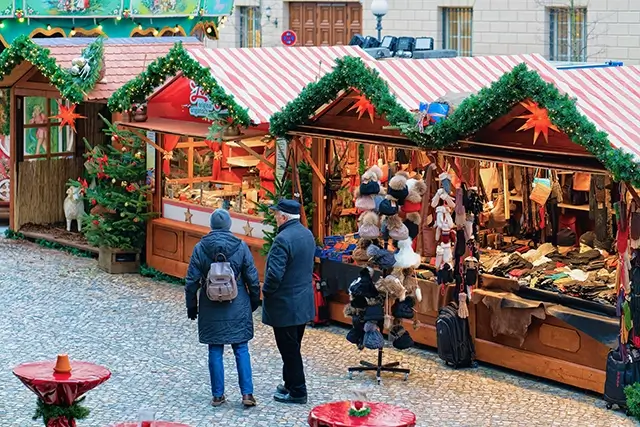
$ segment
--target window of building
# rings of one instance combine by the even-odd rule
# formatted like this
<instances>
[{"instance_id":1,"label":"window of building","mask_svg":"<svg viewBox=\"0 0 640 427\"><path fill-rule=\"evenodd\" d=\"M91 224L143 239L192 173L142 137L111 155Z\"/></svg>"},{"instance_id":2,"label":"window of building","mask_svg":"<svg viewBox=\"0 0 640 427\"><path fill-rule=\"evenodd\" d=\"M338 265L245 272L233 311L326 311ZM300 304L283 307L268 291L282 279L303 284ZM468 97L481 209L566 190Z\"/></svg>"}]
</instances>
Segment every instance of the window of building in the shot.
<instances>
[{"instance_id":1,"label":"window of building","mask_svg":"<svg viewBox=\"0 0 640 427\"><path fill-rule=\"evenodd\" d=\"M60 127L60 120L52 117L59 113L58 100L44 97L24 97L24 158L37 158L66 157L73 154L74 148L74 133L71 128L67 125ZM71 105L66 101L64 101L67 107Z\"/></svg>"},{"instance_id":2,"label":"window of building","mask_svg":"<svg viewBox=\"0 0 640 427\"><path fill-rule=\"evenodd\" d=\"M443 44L442 42L443 49L452 49L457 51L459 56L472 56L472 22L473 8L442 8L442 14Z\"/></svg>"},{"instance_id":3,"label":"window of building","mask_svg":"<svg viewBox=\"0 0 640 427\"><path fill-rule=\"evenodd\" d=\"M553 61L561 61L584 62L587 58L587 8L549 8L549 21L550 25L549 32L549 59Z\"/></svg>"},{"instance_id":4,"label":"window of building","mask_svg":"<svg viewBox=\"0 0 640 427\"><path fill-rule=\"evenodd\" d=\"M240 33L240 47L246 47L250 48L255 47L261 47L261 14L259 8L255 7L239 7L240 23L239 29Z\"/></svg>"}]
</instances>

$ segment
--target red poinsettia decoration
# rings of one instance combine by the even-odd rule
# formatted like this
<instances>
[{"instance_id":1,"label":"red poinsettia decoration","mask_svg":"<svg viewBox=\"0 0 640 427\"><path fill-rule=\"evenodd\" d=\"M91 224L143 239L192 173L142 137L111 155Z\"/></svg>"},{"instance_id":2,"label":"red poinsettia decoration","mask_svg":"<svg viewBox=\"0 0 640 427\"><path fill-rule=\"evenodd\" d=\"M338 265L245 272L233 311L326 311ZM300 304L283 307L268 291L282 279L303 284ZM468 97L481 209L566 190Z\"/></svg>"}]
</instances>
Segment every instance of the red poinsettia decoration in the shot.
<instances>
[{"instance_id":1,"label":"red poinsettia decoration","mask_svg":"<svg viewBox=\"0 0 640 427\"><path fill-rule=\"evenodd\" d=\"M75 120L81 118L87 118L79 114L75 113L76 104L72 104L69 108L64 103L58 102L59 113L55 116L49 117L52 119L60 119L60 127L64 127L65 125L69 125L74 132L76 132L75 124Z\"/></svg>"},{"instance_id":2,"label":"red poinsettia decoration","mask_svg":"<svg viewBox=\"0 0 640 427\"><path fill-rule=\"evenodd\" d=\"M551 123L547 110L545 108L541 108L535 101L527 101L519 103L528 110L530 114L515 117L520 118L528 120L516 131L525 131L530 129L534 129L534 133L533 144L535 144L541 132L548 144L548 137L549 129L559 132L558 128Z\"/></svg>"},{"instance_id":3,"label":"red poinsettia decoration","mask_svg":"<svg viewBox=\"0 0 640 427\"><path fill-rule=\"evenodd\" d=\"M356 102L350 107L348 111L354 110L355 109L358 114L358 118L359 120L366 111L369 116L372 123L374 122L375 112L375 108L373 104L368 100L366 96L362 95L359 95L351 98L356 99Z\"/></svg>"}]
</instances>

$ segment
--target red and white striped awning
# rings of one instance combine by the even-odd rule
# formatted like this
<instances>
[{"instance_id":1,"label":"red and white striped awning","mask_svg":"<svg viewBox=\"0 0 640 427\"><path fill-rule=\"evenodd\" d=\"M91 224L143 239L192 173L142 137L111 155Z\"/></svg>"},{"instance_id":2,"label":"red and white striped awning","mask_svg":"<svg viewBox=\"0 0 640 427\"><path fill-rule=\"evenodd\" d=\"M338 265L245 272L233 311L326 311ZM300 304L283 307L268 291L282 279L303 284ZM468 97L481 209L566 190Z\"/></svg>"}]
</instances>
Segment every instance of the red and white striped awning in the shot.
<instances>
[{"instance_id":1,"label":"red and white striped awning","mask_svg":"<svg viewBox=\"0 0 640 427\"><path fill-rule=\"evenodd\" d=\"M536 71L544 80L555 85L561 92L577 99L577 107L598 129L608 134L610 144L632 154L640 161L640 67L634 66L574 69L570 70L558 70L538 54L526 55L465 57L438 59L412 60L392 60L369 62L370 66L378 70L396 96L399 103L410 110L418 109L420 102L433 102L445 94L456 93L474 93L498 80L502 75L510 71L518 64L525 63L529 69Z\"/></svg>"},{"instance_id":2,"label":"red and white striped awning","mask_svg":"<svg viewBox=\"0 0 640 427\"><path fill-rule=\"evenodd\" d=\"M189 47L188 52L202 65L210 68L213 76L227 93L234 96L238 104L248 109L251 119L257 124L267 123L273 114L283 109L285 105L297 98L306 85L317 80L333 70L336 59L348 56L360 57L367 61L373 60L364 50L356 46L330 46L326 47L283 47L261 48L232 48L210 49L202 47Z\"/></svg>"}]
</instances>

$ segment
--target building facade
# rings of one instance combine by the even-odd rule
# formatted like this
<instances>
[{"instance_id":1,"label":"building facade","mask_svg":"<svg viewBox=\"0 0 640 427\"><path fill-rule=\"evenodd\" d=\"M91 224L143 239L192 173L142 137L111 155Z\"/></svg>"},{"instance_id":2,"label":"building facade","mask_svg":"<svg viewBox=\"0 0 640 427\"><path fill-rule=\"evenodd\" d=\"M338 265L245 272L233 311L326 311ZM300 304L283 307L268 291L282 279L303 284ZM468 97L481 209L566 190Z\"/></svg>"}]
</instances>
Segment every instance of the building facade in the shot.
<instances>
[{"instance_id":1,"label":"building facade","mask_svg":"<svg viewBox=\"0 0 640 427\"><path fill-rule=\"evenodd\" d=\"M541 53L551 60L574 62L616 60L631 64L640 63L640 0L388 0L389 11L382 21L383 35L433 37L437 48L449 48L458 50L460 55L485 55L531 53ZM210 42L211 46L227 47L254 46L281 46L280 36L285 29L292 29L298 34L299 44L315 45L347 43L353 33L376 36L376 20L370 11L371 0L284 1L280 0L236 0L234 12L219 32L219 40Z\"/></svg>"}]
</instances>

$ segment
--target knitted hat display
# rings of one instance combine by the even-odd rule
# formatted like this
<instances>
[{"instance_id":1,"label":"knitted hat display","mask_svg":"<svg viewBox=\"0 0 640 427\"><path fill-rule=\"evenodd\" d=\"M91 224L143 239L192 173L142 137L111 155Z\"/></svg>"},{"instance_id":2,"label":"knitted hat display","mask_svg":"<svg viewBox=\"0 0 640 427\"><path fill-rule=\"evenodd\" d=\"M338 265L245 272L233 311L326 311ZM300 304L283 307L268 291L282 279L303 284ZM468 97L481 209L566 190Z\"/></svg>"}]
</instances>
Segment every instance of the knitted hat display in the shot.
<instances>
[{"instance_id":1,"label":"knitted hat display","mask_svg":"<svg viewBox=\"0 0 640 427\"><path fill-rule=\"evenodd\" d=\"M420 213L408 213L403 223L407 228L409 232L409 238L414 239L419 234L419 230L421 223Z\"/></svg>"},{"instance_id":2,"label":"knitted hat display","mask_svg":"<svg viewBox=\"0 0 640 427\"><path fill-rule=\"evenodd\" d=\"M363 309L353 307L351 304L346 304L343 310L343 313L345 317L350 317L359 316L364 313Z\"/></svg>"},{"instance_id":3,"label":"knitted hat display","mask_svg":"<svg viewBox=\"0 0 640 427\"><path fill-rule=\"evenodd\" d=\"M409 177L407 173L403 171L400 171L390 179L387 191L388 195L396 199L399 205L403 205L404 202L407 197L409 192L407 186L407 181Z\"/></svg>"},{"instance_id":4,"label":"knitted hat display","mask_svg":"<svg viewBox=\"0 0 640 427\"><path fill-rule=\"evenodd\" d=\"M377 266L382 269L390 269L394 267L396 260L393 253L387 250L382 249L372 244L367 248L367 253L372 259L371 261Z\"/></svg>"},{"instance_id":5,"label":"knitted hat display","mask_svg":"<svg viewBox=\"0 0 640 427\"><path fill-rule=\"evenodd\" d=\"M381 201L385 200L385 196L381 194L379 194L373 196L375 205L374 210L379 213Z\"/></svg>"},{"instance_id":6,"label":"knitted hat display","mask_svg":"<svg viewBox=\"0 0 640 427\"><path fill-rule=\"evenodd\" d=\"M420 180L411 179L407 181L407 185L409 192L407 197L401 209L406 213L413 212L420 212L422 204L422 199L427 189L426 182Z\"/></svg>"},{"instance_id":7,"label":"knitted hat display","mask_svg":"<svg viewBox=\"0 0 640 427\"><path fill-rule=\"evenodd\" d=\"M355 200L355 208L361 211L370 211L374 210L376 206L375 203L375 199L373 195L359 195Z\"/></svg>"},{"instance_id":8,"label":"knitted hat display","mask_svg":"<svg viewBox=\"0 0 640 427\"><path fill-rule=\"evenodd\" d=\"M351 296L355 297L360 296L367 297L376 296L377 294L374 284L372 279L373 271L369 266L360 270L358 278L351 282L348 291Z\"/></svg>"},{"instance_id":9,"label":"knitted hat display","mask_svg":"<svg viewBox=\"0 0 640 427\"><path fill-rule=\"evenodd\" d=\"M409 238L409 231L403 223L401 219L398 215L394 215L386 218L386 228L388 231L389 238L399 241L404 240Z\"/></svg>"},{"instance_id":10,"label":"knitted hat display","mask_svg":"<svg viewBox=\"0 0 640 427\"><path fill-rule=\"evenodd\" d=\"M384 312L382 304L376 303L378 304L368 306L365 310L363 317L364 321L380 321L384 320Z\"/></svg>"},{"instance_id":11,"label":"knitted hat display","mask_svg":"<svg viewBox=\"0 0 640 427\"><path fill-rule=\"evenodd\" d=\"M393 338L392 345L397 349L402 350L410 348L414 346L415 344L409 333L400 325L394 325L391 329L389 333Z\"/></svg>"},{"instance_id":12,"label":"knitted hat display","mask_svg":"<svg viewBox=\"0 0 640 427\"><path fill-rule=\"evenodd\" d=\"M381 293L386 294L390 298L395 299L404 300L406 296L406 291L400 279L390 274L385 277L381 277L375 284L376 289Z\"/></svg>"},{"instance_id":13,"label":"knitted hat display","mask_svg":"<svg viewBox=\"0 0 640 427\"><path fill-rule=\"evenodd\" d=\"M361 181L364 182L370 182L374 181L379 183L383 175L383 171L382 170L378 165L374 165L366 171L365 172L361 177Z\"/></svg>"},{"instance_id":14,"label":"knitted hat display","mask_svg":"<svg viewBox=\"0 0 640 427\"><path fill-rule=\"evenodd\" d=\"M378 182L376 181L371 181L367 182L362 182L359 187L359 190L360 196L370 195L374 195L379 193L380 191L380 186Z\"/></svg>"},{"instance_id":15,"label":"knitted hat display","mask_svg":"<svg viewBox=\"0 0 640 427\"><path fill-rule=\"evenodd\" d=\"M360 309L364 310L368 307L368 303L366 298L367 297L363 296L358 295L360 296L353 296L351 297L350 306L355 309Z\"/></svg>"},{"instance_id":16,"label":"knitted hat display","mask_svg":"<svg viewBox=\"0 0 640 427\"><path fill-rule=\"evenodd\" d=\"M404 269L404 276L403 285L408 295L415 296L416 302L422 302L422 297L421 290L418 284L418 282L413 269Z\"/></svg>"},{"instance_id":17,"label":"knitted hat display","mask_svg":"<svg viewBox=\"0 0 640 427\"><path fill-rule=\"evenodd\" d=\"M367 248L372 244L371 240L367 239L359 239L355 249L352 254L353 260L357 262L367 262L370 257L367 253Z\"/></svg>"},{"instance_id":18,"label":"knitted hat display","mask_svg":"<svg viewBox=\"0 0 640 427\"><path fill-rule=\"evenodd\" d=\"M364 337L364 323L362 319L358 316L352 316L352 329L347 333L346 339L350 342L357 345L361 343Z\"/></svg>"},{"instance_id":19,"label":"knitted hat display","mask_svg":"<svg viewBox=\"0 0 640 427\"><path fill-rule=\"evenodd\" d=\"M358 233L360 238L371 239L377 239L380 235L379 222L379 218L376 213L371 211L367 211L362 214L359 219L359 224Z\"/></svg>"},{"instance_id":20,"label":"knitted hat display","mask_svg":"<svg viewBox=\"0 0 640 427\"><path fill-rule=\"evenodd\" d=\"M398 205L396 201L385 198L385 199L381 201L379 205L377 210L381 215L392 216L397 214L398 212Z\"/></svg>"},{"instance_id":21,"label":"knitted hat display","mask_svg":"<svg viewBox=\"0 0 640 427\"><path fill-rule=\"evenodd\" d=\"M421 262L421 258L419 254L415 253L412 247L412 243L411 239L406 239L398 241L398 245L399 251L395 255L395 267L404 268L416 268L420 266Z\"/></svg>"},{"instance_id":22,"label":"knitted hat display","mask_svg":"<svg viewBox=\"0 0 640 427\"><path fill-rule=\"evenodd\" d=\"M399 301L395 303L392 307L392 314L395 318L410 319L414 318L414 313L413 308L415 304L415 301L413 297L407 296L404 301Z\"/></svg>"},{"instance_id":23,"label":"knitted hat display","mask_svg":"<svg viewBox=\"0 0 640 427\"><path fill-rule=\"evenodd\" d=\"M365 347L369 349L374 350L382 349L384 346L384 338L382 334L379 329L378 325L374 322L366 322L364 328L364 335L363 342Z\"/></svg>"}]
</instances>

